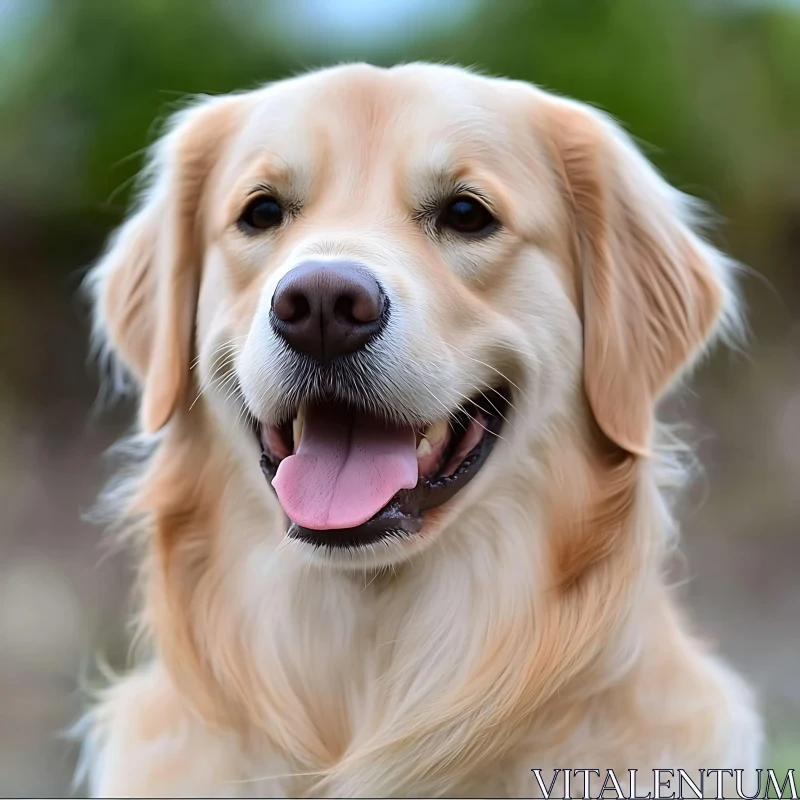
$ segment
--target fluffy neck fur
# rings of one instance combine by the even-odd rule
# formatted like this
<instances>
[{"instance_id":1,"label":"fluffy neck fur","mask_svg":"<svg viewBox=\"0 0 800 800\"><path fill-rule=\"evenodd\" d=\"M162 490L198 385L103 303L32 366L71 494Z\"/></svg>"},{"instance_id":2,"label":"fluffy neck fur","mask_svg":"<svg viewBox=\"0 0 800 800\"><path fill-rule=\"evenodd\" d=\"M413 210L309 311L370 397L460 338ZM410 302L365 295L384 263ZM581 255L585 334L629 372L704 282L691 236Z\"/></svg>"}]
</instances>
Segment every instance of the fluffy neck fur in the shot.
<instances>
[{"instance_id":1,"label":"fluffy neck fur","mask_svg":"<svg viewBox=\"0 0 800 800\"><path fill-rule=\"evenodd\" d=\"M143 535L141 633L191 706L214 728L236 731L255 763L266 750L282 754L289 775L288 792L344 796L451 793L468 776L510 757L537 723L546 726L550 745L570 734L591 697L633 670L645 647L641 617L663 606L664 589L659 571L671 522L648 462L594 445L588 453L576 444L584 439L567 424L550 429L546 445L532 446L509 480L492 479L469 489L468 508L426 553L400 568L373 574L339 572L312 565L282 537L283 519L265 489L256 464L243 474L200 410L176 417L134 485L129 509Z\"/></svg>"}]
</instances>

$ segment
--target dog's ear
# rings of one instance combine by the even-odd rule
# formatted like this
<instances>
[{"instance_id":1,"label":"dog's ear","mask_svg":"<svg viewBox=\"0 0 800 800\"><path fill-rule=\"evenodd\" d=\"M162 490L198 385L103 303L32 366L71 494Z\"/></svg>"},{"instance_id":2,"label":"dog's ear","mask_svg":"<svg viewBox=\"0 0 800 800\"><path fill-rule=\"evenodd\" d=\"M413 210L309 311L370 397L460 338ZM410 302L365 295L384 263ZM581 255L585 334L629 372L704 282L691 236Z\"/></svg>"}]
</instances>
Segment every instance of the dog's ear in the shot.
<instances>
[{"instance_id":1,"label":"dog's ear","mask_svg":"<svg viewBox=\"0 0 800 800\"><path fill-rule=\"evenodd\" d=\"M155 145L146 175L148 185L137 210L117 231L102 259L90 273L89 280L95 306L96 329L119 359L137 379L142 389L140 413L141 425L146 432L155 432L166 423L187 394L195 316L202 258L200 235L203 189L231 120L232 102L230 98L212 99L176 114L168 132Z\"/></svg>"},{"instance_id":2,"label":"dog's ear","mask_svg":"<svg viewBox=\"0 0 800 800\"><path fill-rule=\"evenodd\" d=\"M722 318L734 319L734 298L728 282L731 262L693 232L691 199L666 184L619 126L601 112L568 100L551 100L547 124L571 213L584 327L584 384L592 412L602 432L621 448L635 455L648 455L655 403L673 380L696 358Z\"/></svg>"}]
</instances>

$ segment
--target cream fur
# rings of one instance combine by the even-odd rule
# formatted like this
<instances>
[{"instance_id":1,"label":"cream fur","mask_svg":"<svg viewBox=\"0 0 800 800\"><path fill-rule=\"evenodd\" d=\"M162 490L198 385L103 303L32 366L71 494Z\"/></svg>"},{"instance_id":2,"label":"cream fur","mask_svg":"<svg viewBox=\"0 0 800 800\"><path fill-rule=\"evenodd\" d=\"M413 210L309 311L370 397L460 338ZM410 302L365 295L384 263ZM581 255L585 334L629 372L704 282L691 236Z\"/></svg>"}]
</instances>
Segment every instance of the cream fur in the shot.
<instances>
[{"instance_id":1,"label":"cream fur","mask_svg":"<svg viewBox=\"0 0 800 800\"><path fill-rule=\"evenodd\" d=\"M90 714L85 759L96 796L536 796L533 768L756 767L761 729L748 688L688 633L662 574L676 534L669 501L685 473L653 421L655 403L718 334L737 320L729 262L696 234L688 202L655 173L617 126L599 112L519 83L479 77L455 68L413 64L388 70L355 64L319 72L239 95L203 101L183 113L156 149L140 209L124 227L92 275L99 334L143 386L140 442L148 455L109 496L108 506L139 547L142 657L128 675L112 682ZM272 419L297 396L282 374L282 352L265 320L278 279L304 256L359 257L380 278L395 308L389 333L363 366L374 395L408 419L432 421L502 373L515 386L510 422L480 475L427 524L418 540L335 558L286 539L280 507L259 470L257 445L240 421L244 405L262 419ZM490 199L504 230L485 242L437 238L411 213L438 185L453 180L475 185ZM258 181L269 182L305 209L276 234L247 239L234 226L247 191Z\"/></svg>"}]
</instances>

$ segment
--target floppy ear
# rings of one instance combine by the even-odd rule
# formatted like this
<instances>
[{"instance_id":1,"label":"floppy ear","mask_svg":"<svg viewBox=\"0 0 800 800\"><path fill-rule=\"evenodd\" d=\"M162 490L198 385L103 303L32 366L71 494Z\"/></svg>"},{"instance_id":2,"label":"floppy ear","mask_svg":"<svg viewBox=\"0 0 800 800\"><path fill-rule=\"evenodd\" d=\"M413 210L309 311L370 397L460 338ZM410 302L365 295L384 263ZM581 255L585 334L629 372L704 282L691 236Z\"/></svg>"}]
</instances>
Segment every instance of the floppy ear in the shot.
<instances>
[{"instance_id":1,"label":"floppy ear","mask_svg":"<svg viewBox=\"0 0 800 800\"><path fill-rule=\"evenodd\" d=\"M142 389L140 417L143 430L154 433L166 423L187 394L194 324L202 257L199 227L203 187L218 151L223 131L229 127L229 98L208 100L175 116L170 131L156 144L147 170L148 186L137 210L114 236L105 255L88 276L94 296L96 326L122 362L137 379Z\"/></svg>"},{"instance_id":2,"label":"floppy ear","mask_svg":"<svg viewBox=\"0 0 800 800\"><path fill-rule=\"evenodd\" d=\"M610 118L593 109L566 100L554 100L548 122L560 165L565 189L572 211L583 306L585 390L594 416L603 433L625 451L638 455L648 455L655 403L672 382L702 350L722 317L734 318L733 295L727 283L730 262L692 230L692 200L667 184L636 148L632 141Z\"/></svg>"}]
</instances>

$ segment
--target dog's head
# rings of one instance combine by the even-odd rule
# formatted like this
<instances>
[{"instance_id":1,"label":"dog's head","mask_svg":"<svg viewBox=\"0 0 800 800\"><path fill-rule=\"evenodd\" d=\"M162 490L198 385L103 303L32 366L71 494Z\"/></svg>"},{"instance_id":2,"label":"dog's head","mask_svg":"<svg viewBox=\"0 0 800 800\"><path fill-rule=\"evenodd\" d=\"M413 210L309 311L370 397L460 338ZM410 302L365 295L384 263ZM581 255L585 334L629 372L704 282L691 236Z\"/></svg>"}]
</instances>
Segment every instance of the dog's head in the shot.
<instances>
[{"instance_id":1,"label":"dog's head","mask_svg":"<svg viewBox=\"0 0 800 800\"><path fill-rule=\"evenodd\" d=\"M346 563L386 563L403 557L445 534L454 517L513 477L516 463L529 456L558 425L588 446L598 436L632 459L649 455L655 402L708 342L730 299L724 258L692 232L688 200L661 179L622 131L606 115L521 83L480 77L455 68L413 64L387 70L354 64L326 70L238 95L207 99L182 113L156 148L142 205L121 230L94 274L99 319L112 347L142 385L141 426L150 433L172 424L174 416L207 412L238 470L264 473L263 493L277 492L290 538L327 559L347 553Z\"/></svg>"}]
</instances>

